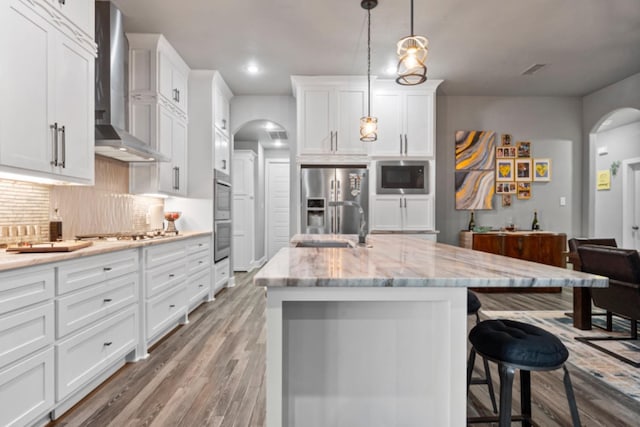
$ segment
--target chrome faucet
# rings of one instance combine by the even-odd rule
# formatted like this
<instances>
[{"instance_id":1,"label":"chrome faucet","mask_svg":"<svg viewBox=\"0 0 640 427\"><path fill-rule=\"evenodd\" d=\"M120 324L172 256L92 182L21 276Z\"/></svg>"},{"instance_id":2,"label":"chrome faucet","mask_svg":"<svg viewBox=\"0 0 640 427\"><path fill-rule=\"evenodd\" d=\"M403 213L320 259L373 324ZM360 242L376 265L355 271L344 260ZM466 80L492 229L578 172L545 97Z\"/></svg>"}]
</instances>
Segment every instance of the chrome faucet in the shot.
<instances>
[{"instance_id":1,"label":"chrome faucet","mask_svg":"<svg viewBox=\"0 0 640 427\"><path fill-rule=\"evenodd\" d=\"M366 244L366 234L367 236L366 227L366 221L365 214L364 210L360 204L354 201L330 201L328 205L331 206L351 206L357 208L360 215L360 224L358 236L358 244Z\"/></svg>"}]
</instances>

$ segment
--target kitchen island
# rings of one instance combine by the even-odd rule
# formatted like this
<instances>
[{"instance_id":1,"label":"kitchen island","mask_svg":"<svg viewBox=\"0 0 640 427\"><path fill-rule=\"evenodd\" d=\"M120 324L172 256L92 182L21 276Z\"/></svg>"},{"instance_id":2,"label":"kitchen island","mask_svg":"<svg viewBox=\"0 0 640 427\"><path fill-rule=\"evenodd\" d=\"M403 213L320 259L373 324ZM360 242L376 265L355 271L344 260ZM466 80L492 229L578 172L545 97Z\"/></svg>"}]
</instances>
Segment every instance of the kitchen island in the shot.
<instances>
[{"instance_id":1,"label":"kitchen island","mask_svg":"<svg viewBox=\"0 0 640 427\"><path fill-rule=\"evenodd\" d=\"M292 240L292 246L279 251L255 277L255 285L267 287L267 426L346 426L462 426L466 424L466 340L467 330L466 287L502 287L573 286L606 287L607 278L437 243L407 235L369 235L367 247L358 246L356 236L297 235ZM347 241L350 247L338 248L326 247L328 241L335 243Z\"/></svg>"}]
</instances>

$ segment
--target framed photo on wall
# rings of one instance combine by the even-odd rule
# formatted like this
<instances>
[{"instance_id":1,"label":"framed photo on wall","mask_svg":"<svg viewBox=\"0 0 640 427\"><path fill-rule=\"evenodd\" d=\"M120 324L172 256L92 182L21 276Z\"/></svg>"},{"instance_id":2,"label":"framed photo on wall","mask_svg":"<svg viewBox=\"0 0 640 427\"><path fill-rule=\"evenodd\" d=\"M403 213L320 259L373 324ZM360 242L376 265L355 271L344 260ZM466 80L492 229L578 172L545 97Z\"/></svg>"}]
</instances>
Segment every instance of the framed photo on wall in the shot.
<instances>
[{"instance_id":1,"label":"framed photo on wall","mask_svg":"<svg viewBox=\"0 0 640 427\"><path fill-rule=\"evenodd\" d=\"M546 159L540 158L533 160L533 181L538 182L549 182L551 179L551 159Z\"/></svg>"},{"instance_id":2,"label":"framed photo on wall","mask_svg":"<svg viewBox=\"0 0 640 427\"><path fill-rule=\"evenodd\" d=\"M514 159L496 159L496 182L503 182L514 181Z\"/></svg>"},{"instance_id":3,"label":"framed photo on wall","mask_svg":"<svg viewBox=\"0 0 640 427\"><path fill-rule=\"evenodd\" d=\"M505 207L510 207L512 204L512 195L510 194L506 194L502 195L502 206Z\"/></svg>"},{"instance_id":4,"label":"framed photo on wall","mask_svg":"<svg viewBox=\"0 0 640 427\"><path fill-rule=\"evenodd\" d=\"M515 181L532 181L532 164L531 159L527 159L517 158L515 161L515 170L516 176Z\"/></svg>"},{"instance_id":5,"label":"framed photo on wall","mask_svg":"<svg viewBox=\"0 0 640 427\"><path fill-rule=\"evenodd\" d=\"M517 185L517 199L530 199L531 197L531 183L529 182L518 182Z\"/></svg>"},{"instance_id":6,"label":"framed photo on wall","mask_svg":"<svg viewBox=\"0 0 640 427\"><path fill-rule=\"evenodd\" d=\"M531 157L531 146L529 141L519 141L517 144L517 149L518 153L517 157L520 157L527 158Z\"/></svg>"},{"instance_id":7,"label":"framed photo on wall","mask_svg":"<svg viewBox=\"0 0 640 427\"><path fill-rule=\"evenodd\" d=\"M501 145L505 147L507 146L511 146L512 138L511 134L502 134L501 137Z\"/></svg>"}]
</instances>

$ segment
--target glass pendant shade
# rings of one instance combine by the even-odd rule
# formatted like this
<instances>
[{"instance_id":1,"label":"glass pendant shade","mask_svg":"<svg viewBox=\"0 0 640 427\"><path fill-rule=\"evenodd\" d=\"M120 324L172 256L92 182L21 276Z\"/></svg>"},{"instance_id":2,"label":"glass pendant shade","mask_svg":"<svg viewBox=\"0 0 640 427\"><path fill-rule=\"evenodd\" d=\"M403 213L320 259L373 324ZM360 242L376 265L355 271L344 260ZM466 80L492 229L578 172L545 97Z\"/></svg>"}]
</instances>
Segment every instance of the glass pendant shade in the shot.
<instances>
[{"instance_id":1,"label":"glass pendant shade","mask_svg":"<svg viewBox=\"0 0 640 427\"><path fill-rule=\"evenodd\" d=\"M375 142L377 139L377 125L378 119L375 117L365 116L360 119L360 140L363 142Z\"/></svg>"},{"instance_id":2,"label":"glass pendant shade","mask_svg":"<svg viewBox=\"0 0 640 427\"><path fill-rule=\"evenodd\" d=\"M397 52L399 59L397 70L398 75L396 82L402 85L415 85L420 84L427 80L427 68L425 64L428 50L428 40L422 36L409 36L400 40L397 45Z\"/></svg>"}]
</instances>

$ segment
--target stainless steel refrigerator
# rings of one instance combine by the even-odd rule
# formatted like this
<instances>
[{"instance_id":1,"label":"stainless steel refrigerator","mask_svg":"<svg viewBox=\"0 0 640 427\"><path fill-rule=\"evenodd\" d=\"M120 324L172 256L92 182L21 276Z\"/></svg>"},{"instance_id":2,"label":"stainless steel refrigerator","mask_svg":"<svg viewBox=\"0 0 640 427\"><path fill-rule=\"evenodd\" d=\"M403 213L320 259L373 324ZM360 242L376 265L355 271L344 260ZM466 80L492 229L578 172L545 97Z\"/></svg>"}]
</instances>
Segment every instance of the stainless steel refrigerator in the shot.
<instances>
[{"instance_id":1,"label":"stainless steel refrigerator","mask_svg":"<svg viewBox=\"0 0 640 427\"><path fill-rule=\"evenodd\" d=\"M368 204L369 200L368 179L369 175L366 166L360 165L330 166L302 165L301 170L301 232L308 234L359 234L362 218L358 208L351 203L347 206L330 206L330 202L350 201L362 207L364 211L364 219L368 220ZM368 230L367 224L364 231Z\"/></svg>"}]
</instances>

